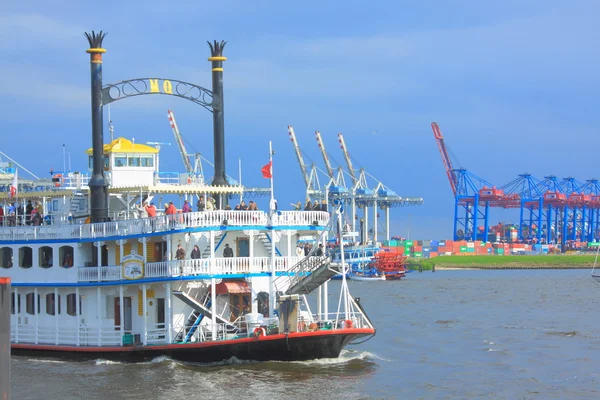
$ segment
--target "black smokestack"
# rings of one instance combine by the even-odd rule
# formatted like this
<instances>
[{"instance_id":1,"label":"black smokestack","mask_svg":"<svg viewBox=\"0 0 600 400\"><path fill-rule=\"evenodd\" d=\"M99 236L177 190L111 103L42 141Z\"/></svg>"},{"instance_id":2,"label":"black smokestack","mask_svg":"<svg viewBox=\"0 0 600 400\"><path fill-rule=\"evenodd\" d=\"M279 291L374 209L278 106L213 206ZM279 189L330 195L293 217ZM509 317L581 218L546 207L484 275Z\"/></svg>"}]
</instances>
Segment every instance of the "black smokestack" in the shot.
<instances>
[{"instance_id":1,"label":"black smokestack","mask_svg":"<svg viewBox=\"0 0 600 400\"><path fill-rule=\"evenodd\" d=\"M218 42L216 40L212 43L208 42L211 52L211 56L207 59L212 62L213 119L214 139L214 176L212 182L212 186L228 186L225 171L225 155L224 132L224 112L223 89L223 63L227 58L223 56L223 50L227 42L223 41Z\"/></svg>"},{"instance_id":2,"label":"black smokestack","mask_svg":"<svg viewBox=\"0 0 600 400\"><path fill-rule=\"evenodd\" d=\"M106 33L100 31L97 35L93 30L91 34L85 33L89 43L90 47L87 51L90 55L91 83L92 138L93 162L93 172L89 182L90 192L90 200L91 222L104 222L108 220L107 186L104 177L103 131L102 75L102 54L107 51L101 46Z\"/></svg>"}]
</instances>

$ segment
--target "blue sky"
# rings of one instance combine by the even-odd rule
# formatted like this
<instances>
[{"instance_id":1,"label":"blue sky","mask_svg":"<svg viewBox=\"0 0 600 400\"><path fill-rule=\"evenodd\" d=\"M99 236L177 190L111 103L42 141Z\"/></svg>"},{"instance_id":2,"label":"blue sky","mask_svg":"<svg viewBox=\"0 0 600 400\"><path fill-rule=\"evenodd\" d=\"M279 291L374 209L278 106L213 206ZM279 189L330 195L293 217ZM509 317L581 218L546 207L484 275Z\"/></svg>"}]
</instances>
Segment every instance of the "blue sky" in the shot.
<instances>
[{"instance_id":1,"label":"blue sky","mask_svg":"<svg viewBox=\"0 0 600 400\"><path fill-rule=\"evenodd\" d=\"M207 40L228 40L224 77L227 172L237 177L237 159L242 156L244 183L250 186L268 186L259 169L268 161L268 141L273 141L276 194L280 207L304 198L303 182L287 133L287 124L293 125L309 164L313 161L323 168L313 130L320 130L335 167L343 159L335 135L342 131L354 162L401 195L424 197L424 206L392 210L392 233L405 236L410 219L411 238L447 238L452 234L453 199L430 127L431 121L438 121L458 165L501 187L525 171L539 177L551 174L583 180L599 176L593 168L598 145L600 62L596 49L600 36L596 26L600 5L597 1L450 1L307 1L299 2L243 1L202 2L198 1L106 1L97 3L59 0L4 3L0 15L0 115L3 133L0 149L39 175L62 168L62 144L67 142L73 169L85 170L84 150L91 146L89 67L84 31L105 30L104 83L149 76L179 79L210 88ZM212 160L212 117L207 111L189 102L169 96L148 96L116 102L110 107L116 135L143 141L174 142L165 111L173 109L190 151L198 151ZM162 150L161 170L184 170L175 145ZM516 218L510 212L493 210L491 222Z\"/></svg>"}]
</instances>

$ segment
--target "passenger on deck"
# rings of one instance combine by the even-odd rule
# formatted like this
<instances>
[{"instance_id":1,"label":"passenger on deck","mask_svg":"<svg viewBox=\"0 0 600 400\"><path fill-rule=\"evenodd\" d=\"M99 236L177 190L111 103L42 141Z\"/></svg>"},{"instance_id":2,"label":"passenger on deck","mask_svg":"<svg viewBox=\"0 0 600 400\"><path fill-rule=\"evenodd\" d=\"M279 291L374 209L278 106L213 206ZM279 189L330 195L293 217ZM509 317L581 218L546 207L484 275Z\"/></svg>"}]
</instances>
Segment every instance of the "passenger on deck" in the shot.
<instances>
[{"instance_id":1,"label":"passenger on deck","mask_svg":"<svg viewBox=\"0 0 600 400\"><path fill-rule=\"evenodd\" d=\"M229 258L234 256L233 251L233 249L228 245L230 244L225 244L225 247L223 251L223 257L225 257Z\"/></svg>"},{"instance_id":2,"label":"passenger on deck","mask_svg":"<svg viewBox=\"0 0 600 400\"><path fill-rule=\"evenodd\" d=\"M33 207L31 200L28 200L26 207L26 224L29 225L31 224L31 219L32 215Z\"/></svg>"},{"instance_id":3,"label":"passenger on deck","mask_svg":"<svg viewBox=\"0 0 600 400\"><path fill-rule=\"evenodd\" d=\"M318 246L318 248L316 252L316 256L323 256L323 245L321 242Z\"/></svg>"},{"instance_id":4,"label":"passenger on deck","mask_svg":"<svg viewBox=\"0 0 600 400\"><path fill-rule=\"evenodd\" d=\"M253 201L250 201L249 203L248 210L250 211L254 211L258 210L257 204Z\"/></svg>"},{"instance_id":5,"label":"passenger on deck","mask_svg":"<svg viewBox=\"0 0 600 400\"><path fill-rule=\"evenodd\" d=\"M183 213L187 213L192 212L192 208L188 201L189 200L184 200L184 204L182 208L182 211Z\"/></svg>"},{"instance_id":6,"label":"passenger on deck","mask_svg":"<svg viewBox=\"0 0 600 400\"><path fill-rule=\"evenodd\" d=\"M191 253L191 259L197 259L201 258L201 254L198 245L195 245Z\"/></svg>"},{"instance_id":7,"label":"passenger on deck","mask_svg":"<svg viewBox=\"0 0 600 400\"><path fill-rule=\"evenodd\" d=\"M315 200L313 206L312 211L321 211L321 206L318 200Z\"/></svg>"},{"instance_id":8,"label":"passenger on deck","mask_svg":"<svg viewBox=\"0 0 600 400\"><path fill-rule=\"evenodd\" d=\"M197 209L199 212L204 211L205 211L205 207L204 196L200 196L198 201L197 204Z\"/></svg>"},{"instance_id":9,"label":"passenger on deck","mask_svg":"<svg viewBox=\"0 0 600 400\"><path fill-rule=\"evenodd\" d=\"M328 206L326 201L324 198L321 203L321 207L320 211L328 212Z\"/></svg>"},{"instance_id":10,"label":"passenger on deck","mask_svg":"<svg viewBox=\"0 0 600 400\"><path fill-rule=\"evenodd\" d=\"M248 210L248 208L245 202L242 200L240 204L240 209L246 211L244 210Z\"/></svg>"},{"instance_id":11,"label":"passenger on deck","mask_svg":"<svg viewBox=\"0 0 600 400\"><path fill-rule=\"evenodd\" d=\"M300 211L302 210L302 206L300 201L295 204L294 203L290 203L291 205L294 209L294 211Z\"/></svg>"},{"instance_id":12,"label":"passenger on deck","mask_svg":"<svg viewBox=\"0 0 600 400\"><path fill-rule=\"evenodd\" d=\"M303 257L304 255L304 251L302 246L300 245L299 244L296 248L296 256L299 257Z\"/></svg>"},{"instance_id":13,"label":"passenger on deck","mask_svg":"<svg viewBox=\"0 0 600 400\"><path fill-rule=\"evenodd\" d=\"M70 253L66 253L63 260L62 266L65 267L72 267L73 265L73 261L71 257Z\"/></svg>"},{"instance_id":14,"label":"passenger on deck","mask_svg":"<svg viewBox=\"0 0 600 400\"><path fill-rule=\"evenodd\" d=\"M311 200L307 200L304 208L304 211L311 211L312 209L312 205L310 201Z\"/></svg>"},{"instance_id":15,"label":"passenger on deck","mask_svg":"<svg viewBox=\"0 0 600 400\"><path fill-rule=\"evenodd\" d=\"M148 217L153 218L155 218L157 214L157 212L154 203L151 203L149 206L147 202L145 202L144 205L145 205L144 207L147 213Z\"/></svg>"},{"instance_id":16,"label":"passenger on deck","mask_svg":"<svg viewBox=\"0 0 600 400\"><path fill-rule=\"evenodd\" d=\"M185 260L186 253L181 244L178 244L177 249L175 256L176 259L179 260Z\"/></svg>"}]
</instances>

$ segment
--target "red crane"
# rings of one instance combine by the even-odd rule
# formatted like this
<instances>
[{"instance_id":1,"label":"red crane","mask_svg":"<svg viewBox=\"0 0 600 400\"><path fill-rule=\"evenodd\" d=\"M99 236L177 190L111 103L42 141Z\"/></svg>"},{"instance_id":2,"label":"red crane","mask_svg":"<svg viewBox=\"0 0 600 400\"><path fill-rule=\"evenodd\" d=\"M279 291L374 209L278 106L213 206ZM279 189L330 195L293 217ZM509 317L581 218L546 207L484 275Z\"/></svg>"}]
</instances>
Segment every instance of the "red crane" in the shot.
<instances>
[{"instance_id":1,"label":"red crane","mask_svg":"<svg viewBox=\"0 0 600 400\"><path fill-rule=\"evenodd\" d=\"M450 184L454 196L456 196L457 192L456 178L451 160L447 151L443 136L439 127L436 122L432 122L431 125L437 145L441 155L442 159Z\"/></svg>"}]
</instances>

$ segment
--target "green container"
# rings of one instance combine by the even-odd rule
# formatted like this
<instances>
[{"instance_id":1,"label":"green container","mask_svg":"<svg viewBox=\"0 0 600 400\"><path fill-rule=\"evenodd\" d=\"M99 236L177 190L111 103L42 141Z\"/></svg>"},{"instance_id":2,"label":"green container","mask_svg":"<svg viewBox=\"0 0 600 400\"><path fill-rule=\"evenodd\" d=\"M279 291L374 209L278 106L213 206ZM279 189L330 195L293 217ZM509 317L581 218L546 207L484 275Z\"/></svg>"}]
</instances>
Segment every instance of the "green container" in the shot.
<instances>
[{"instance_id":1,"label":"green container","mask_svg":"<svg viewBox=\"0 0 600 400\"><path fill-rule=\"evenodd\" d=\"M496 248L498 249L494 249L496 254L504 254L504 248Z\"/></svg>"},{"instance_id":2,"label":"green container","mask_svg":"<svg viewBox=\"0 0 600 400\"><path fill-rule=\"evenodd\" d=\"M416 252L415 254L414 252L414 257L422 257L422 253L420 252Z\"/></svg>"},{"instance_id":3,"label":"green container","mask_svg":"<svg viewBox=\"0 0 600 400\"><path fill-rule=\"evenodd\" d=\"M468 253L473 253L475 252L475 248L473 247L468 247L467 250Z\"/></svg>"},{"instance_id":4,"label":"green container","mask_svg":"<svg viewBox=\"0 0 600 400\"><path fill-rule=\"evenodd\" d=\"M132 334L128 333L127 333L123 335L122 342L124 346L126 346L133 345L134 341L134 338Z\"/></svg>"},{"instance_id":5,"label":"green container","mask_svg":"<svg viewBox=\"0 0 600 400\"><path fill-rule=\"evenodd\" d=\"M389 241L389 246L392 247L397 247L398 245L398 241L396 240L393 240Z\"/></svg>"},{"instance_id":6,"label":"green container","mask_svg":"<svg viewBox=\"0 0 600 400\"><path fill-rule=\"evenodd\" d=\"M482 241L480 244L481 247L485 247L487 243Z\"/></svg>"},{"instance_id":7,"label":"green container","mask_svg":"<svg viewBox=\"0 0 600 400\"><path fill-rule=\"evenodd\" d=\"M406 241L406 246L413 246L413 241Z\"/></svg>"},{"instance_id":8,"label":"green container","mask_svg":"<svg viewBox=\"0 0 600 400\"><path fill-rule=\"evenodd\" d=\"M396 246L401 247L405 247L406 245L406 241L398 241L398 245Z\"/></svg>"},{"instance_id":9,"label":"green container","mask_svg":"<svg viewBox=\"0 0 600 400\"><path fill-rule=\"evenodd\" d=\"M460 252L467 252L467 247L465 246L460 246Z\"/></svg>"},{"instance_id":10,"label":"green container","mask_svg":"<svg viewBox=\"0 0 600 400\"><path fill-rule=\"evenodd\" d=\"M600 242L589 242L588 245L590 247L596 247L600 246Z\"/></svg>"},{"instance_id":11,"label":"green container","mask_svg":"<svg viewBox=\"0 0 600 400\"><path fill-rule=\"evenodd\" d=\"M387 247L391 246L390 243L392 241L384 240L383 242L383 246L387 246Z\"/></svg>"}]
</instances>

